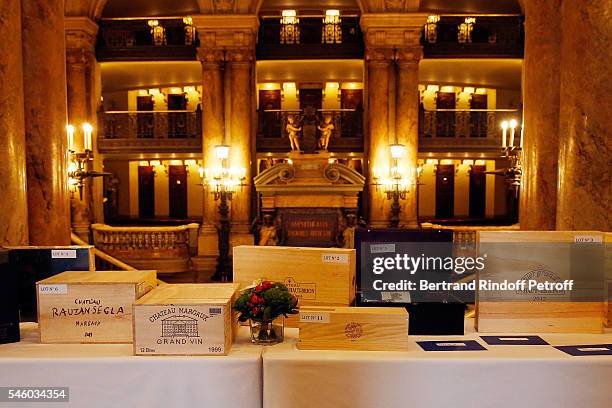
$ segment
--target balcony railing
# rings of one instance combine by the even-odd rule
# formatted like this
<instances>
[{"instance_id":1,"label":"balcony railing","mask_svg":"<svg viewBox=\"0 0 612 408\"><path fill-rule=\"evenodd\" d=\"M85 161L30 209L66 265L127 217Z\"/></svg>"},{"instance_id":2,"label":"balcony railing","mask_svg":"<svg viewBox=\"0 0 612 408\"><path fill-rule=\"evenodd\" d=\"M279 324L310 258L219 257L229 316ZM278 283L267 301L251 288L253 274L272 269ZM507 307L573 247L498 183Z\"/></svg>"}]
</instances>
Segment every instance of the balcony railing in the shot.
<instances>
[{"instance_id":1,"label":"balcony railing","mask_svg":"<svg viewBox=\"0 0 612 408\"><path fill-rule=\"evenodd\" d=\"M265 17L260 20L260 25L256 52L258 60L293 59L306 59L310 58L323 59L361 59L364 55L363 39L359 24L359 17L343 15L341 19L341 42L331 44L322 42L322 34L324 26L321 16L299 16L299 43L281 44L281 30L280 17Z\"/></svg>"},{"instance_id":2,"label":"balcony railing","mask_svg":"<svg viewBox=\"0 0 612 408\"><path fill-rule=\"evenodd\" d=\"M422 38L424 55L425 58L447 58L451 57L470 58L523 58L524 50L524 17L516 15L517 16L472 16L476 18L471 34L470 41L459 43L458 38L458 26L464 22L466 16L441 16L436 28L437 33L435 42L428 41L424 30Z\"/></svg>"},{"instance_id":3,"label":"balcony railing","mask_svg":"<svg viewBox=\"0 0 612 408\"><path fill-rule=\"evenodd\" d=\"M363 132L363 111L355 109L333 109L331 110L317 110L317 116L320 123L323 117L331 116L334 127L328 150L336 152L362 152L364 143ZM257 151L262 152L283 152L291 150L286 128L288 116L301 116L302 110L259 110L258 115Z\"/></svg>"},{"instance_id":4,"label":"balcony railing","mask_svg":"<svg viewBox=\"0 0 612 408\"><path fill-rule=\"evenodd\" d=\"M520 122L520 111L512 109L498 109L494 110L480 109L439 109L435 110L421 110L419 120L419 151L456 150L493 150L501 147L501 136L500 123L505 120L515 119Z\"/></svg>"},{"instance_id":5,"label":"balcony railing","mask_svg":"<svg viewBox=\"0 0 612 408\"><path fill-rule=\"evenodd\" d=\"M202 118L200 109L196 111L170 110L158 111L114 111L100 112L98 120L99 135L98 142L98 147L101 152L126 151L135 151L139 152L148 151L195 152L201 151Z\"/></svg>"},{"instance_id":6,"label":"balcony railing","mask_svg":"<svg viewBox=\"0 0 612 408\"><path fill-rule=\"evenodd\" d=\"M152 34L152 28L149 24L150 19L102 19L99 23L99 28L96 49L97 61L132 61L155 60L196 60L196 49L199 44L197 32L190 26L186 26L182 18L162 18L156 17L158 24L163 30L163 37L158 37L157 45Z\"/></svg>"}]
</instances>

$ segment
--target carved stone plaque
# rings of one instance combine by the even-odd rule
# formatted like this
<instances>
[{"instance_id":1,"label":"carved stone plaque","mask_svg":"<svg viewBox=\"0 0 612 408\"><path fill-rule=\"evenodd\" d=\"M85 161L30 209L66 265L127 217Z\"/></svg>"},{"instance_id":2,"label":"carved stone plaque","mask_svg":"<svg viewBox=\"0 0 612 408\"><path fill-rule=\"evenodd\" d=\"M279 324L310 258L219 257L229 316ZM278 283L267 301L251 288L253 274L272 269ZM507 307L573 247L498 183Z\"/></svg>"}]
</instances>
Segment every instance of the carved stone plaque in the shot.
<instances>
[{"instance_id":1,"label":"carved stone plaque","mask_svg":"<svg viewBox=\"0 0 612 408\"><path fill-rule=\"evenodd\" d=\"M339 210L332 208L290 208L285 209L279 209L281 220L282 231L285 246L327 247L337 246L336 239L338 231L338 226Z\"/></svg>"}]
</instances>

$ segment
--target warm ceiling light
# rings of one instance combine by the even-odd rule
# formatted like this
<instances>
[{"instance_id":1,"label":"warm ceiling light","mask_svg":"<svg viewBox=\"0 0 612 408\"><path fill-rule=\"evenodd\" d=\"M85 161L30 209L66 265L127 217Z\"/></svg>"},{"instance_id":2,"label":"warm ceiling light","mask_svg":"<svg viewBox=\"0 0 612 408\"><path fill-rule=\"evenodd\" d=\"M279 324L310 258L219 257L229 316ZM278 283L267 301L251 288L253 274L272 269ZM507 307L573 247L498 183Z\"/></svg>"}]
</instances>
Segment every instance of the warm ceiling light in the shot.
<instances>
[{"instance_id":1,"label":"warm ceiling light","mask_svg":"<svg viewBox=\"0 0 612 408\"><path fill-rule=\"evenodd\" d=\"M149 92L145 89L142 89L138 90L138 95L141 96L148 96L149 94Z\"/></svg>"},{"instance_id":2,"label":"warm ceiling light","mask_svg":"<svg viewBox=\"0 0 612 408\"><path fill-rule=\"evenodd\" d=\"M181 166L183 165L183 161L181 160L171 160L169 163L170 165L175 166Z\"/></svg>"},{"instance_id":3,"label":"warm ceiling light","mask_svg":"<svg viewBox=\"0 0 612 408\"><path fill-rule=\"evenodd\" d=\"M152 160L148 163L150 163L150 166L161 166L161 161L159 160Z\"/></svg>"},{"instance_id":4,"label":"warm ceiling light","mask_svg":"<svg viewBox=\"0 0 612 408\"><path fill-rule=\"evenodd\" d=\"M184 161L184 164L188 166L192 167L197 165L197 161L194 159L188 159Z\"/></svg>"},{"instance_id":5,"label":"warm ceiling light","mask_svg":"<svg viewBox=\"0 0 612 408\"><path fill-rule=\"evenodd\" d=\"M148 94L152 96L155 96L160 94L161 93L159 88L152 88L148 90Z\"/></svg>"},{"instance_id":6,"label":"warm ceiling light","mask_svg":"<svg viewBox=\"0 0 612 408\"><path fill-rule=\"evenodd\" d=\"M463 89L463 93L473 94L475 92L475 88L473 87L464 87Z\"/></svg>"},{"instance_id":7,"label":"warm ceiling light","mask_svg":"<svg viewBox=\"0 0 612 408\"><path fill-rule=\"evenodd\" d=\"M441 88L441 92L450 93L454 93L455 91L455 90L454 86L442 86Z\"/></svg>"},{"instance_id":8,"label":"warm ceiling light","mask_svg":"<svg viewBox=\"0 0 612 408\"><path fill-rule=\"evenodd\" d=\"M139 166L142 167L147 167L149 166L149 162L147 161L139 161Z\"/></svg>"},{"instance_id":9,"label":"warm ceiling light","mask_svg":"<svg viewBox=\"0 0 612 408\"><path fill-rule=\"evenodd\" d=\"M477 88L475 92L477 94L486 94L487 92L486 88Z\"/></svg>"},{"instance_id":10,"label":"warm ceiling light","mask_svg":"<svg viewBox=\"0 0 612 408\"><path fill-rule=\"evenodd\" d=\"M170 90L171 94L179 94L183 93L183 89L182 89L178 87L172 87Z\"/></svg>"},{"instance_id":11,"label":"warm ceiling light","mask_svg":"<svg viewBox=\"0 0 612 408\"><path fill-rule=\"evenodd\" d=\"M427 90L429 92L438 92L440 88L438 85L427 85L426 91Z\"/></svg>"}]
</instances>

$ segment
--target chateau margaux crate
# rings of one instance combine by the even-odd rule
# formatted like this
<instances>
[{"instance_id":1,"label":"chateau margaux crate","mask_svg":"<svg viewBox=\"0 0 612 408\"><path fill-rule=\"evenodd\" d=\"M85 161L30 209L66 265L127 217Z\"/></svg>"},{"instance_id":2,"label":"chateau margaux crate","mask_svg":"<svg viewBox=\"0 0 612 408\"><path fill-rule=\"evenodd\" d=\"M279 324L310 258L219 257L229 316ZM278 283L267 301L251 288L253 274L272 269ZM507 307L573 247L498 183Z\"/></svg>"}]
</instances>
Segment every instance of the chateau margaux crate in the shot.
<instances>
[{"instance_id":1,"label":"chateau margaux crate","mask_svg":"<svg viewBox=\"0 0 612 408\"><path fill-rule=\"evenodd\" d=\"M169 284L159 286L134 304L134 355L227 355L230 351L237 324L236 315L232 309L240 285L234 283L214 284Z\"/></svg>"},{"instance_id":2,"label":"chateau margaux crate","mask_svg":"<svg viewBox=\"0 0 612 408\"><path fill-rule=\"evenodd\" d=\"M479 332L520 333L601 333L603 329L605 305L605 259L604 234L596 231L479 231L478 243L481 254L487 253L486 268L478 274L479 282L487 281L516 283L523 282L524 287L518 287L513 290L499 290L495 289L481 290L478 286L476 308L476 328Z\"/></svg>"},{"instance_id":3,"label":"chateau margaux crate","mask_svg":"<svg viewBox=\"0 0 612 408\"><path fill-rule=\"evenodd\" d=\"M355 273L356 269L355 250L351 249L299 247L260 246L236 246L233 252L233 272L234 282L240 283L242 288L251 285L253 281L262 278L283 283L287 286L290 292L298 298L298 306L313 305L324 305L347 306L353 304L355 299ZM298 320L296 315L292 315L284 321L287 327L297 327Z\"/></svg>"},{"instance_id":4,"label":"chateau margaux crate","mask_svg":"<svg viewBox=\"0 0 612 408\"><path fill-rule=\"evenodd\" d=\"M132 314L134 302L155 287L157 283L155 271L99 271L95 272L77 271L68 271L37 282L38 315L41 343L132 343Z\"/></svg>"},{"instance_id":5,"label":"chateau margaux crate","mask_svg":"<svg viewBox=\"0 0 612 408\"><path fill-rule=\"evenodd\" d=\"M36 282L66 271L94 271L95 265L92 246L12 246L7 248L9 252L9 258L10 268L18 275L20 311L20 318L21 322L36 321L37 317L36 290Z\"/></svg>"},{"instance_id":6,"label":"chateau margaux crate","mask_svg":"<svg viewBox=\"0 0 612 408\"><path fill-rule=\"evenodd\" d=\"M312 307L306 306L300 308L299 319L299 341L297 345L298 349L342 350L397 351L408 351L408 312L402 307Z\"/></svg>"}]
</instances>

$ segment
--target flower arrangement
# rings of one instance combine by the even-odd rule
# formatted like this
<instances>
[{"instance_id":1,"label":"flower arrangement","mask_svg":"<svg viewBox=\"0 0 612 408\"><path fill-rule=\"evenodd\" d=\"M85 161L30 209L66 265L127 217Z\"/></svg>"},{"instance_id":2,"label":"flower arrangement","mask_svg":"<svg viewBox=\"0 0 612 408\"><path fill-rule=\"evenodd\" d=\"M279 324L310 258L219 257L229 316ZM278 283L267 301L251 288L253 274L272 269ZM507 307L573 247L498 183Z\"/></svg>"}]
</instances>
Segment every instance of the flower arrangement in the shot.
<instances>
[{"instance_id":1,"label":"flower arrangement","mask_svg":"<svg viewBox=\"0 0 612 408\"><path fill-rule=\"evenodd\" d=\"M239 321L244 322L250 319L257 321L269 322L282 315L286 317L289 314L298 314L297 305L298 299L290 293L287 287L283 284L279 282L263 281L255 281L254 285L244 290L235 302L234 309L240 312Z\"/></svg>"}]
</instances>

